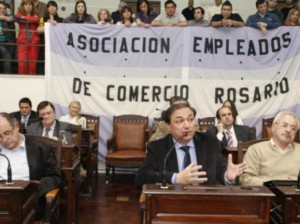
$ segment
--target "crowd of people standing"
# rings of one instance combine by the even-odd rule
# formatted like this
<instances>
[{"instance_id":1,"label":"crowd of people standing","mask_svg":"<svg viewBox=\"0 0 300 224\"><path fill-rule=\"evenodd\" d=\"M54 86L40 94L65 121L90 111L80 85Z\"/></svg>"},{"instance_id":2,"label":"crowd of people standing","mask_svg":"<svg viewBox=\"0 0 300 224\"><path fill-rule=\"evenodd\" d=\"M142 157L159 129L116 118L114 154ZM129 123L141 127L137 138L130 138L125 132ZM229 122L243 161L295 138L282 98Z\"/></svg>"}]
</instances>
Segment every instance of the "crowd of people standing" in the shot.
<instances>
[{"instance_id":1,"label":"crowd of people standing","mask_svg":"<svg viewBox=\"0 0 300 224\"><path fill-rule=\"evenodd\" d=\"M285 7L279 10L277 4L277 0L256 0L257 13L249 16L245 23L239 13L233 13L233 6L229 1L215 0L214 4L205 11L201 6L194 7L194 0L188 0L188 6L180 12L177 9L177 4L172 0L168 0L164 2L165 11L159 15L153 11L151 5L148 0L137 0L135 12L125 1L120 1L118 9L111 13L108 9L100 8L97 16L95 17L87 12L87 3L83 0L76 1L73 13L63 19L58 14L58 4L54 1L50 0L47 4L36 0L22 0L15 15L9 10L9 6L2 0L0 2L0 52L2 67L1 72L7 74L15 72L21 74L44 74L44 23L48 22L55 26L58 23L83 23L105 25L110 25L114 24L121 25L128 27L133 26L141 26L146 28L152 26L178 26L182 27L187 26L238 27L247 26L260 29L264 35L268 30L276 28L280 26L299 26L300 1L286 0ZM19 31L16 39L15 22L19 24ZM13 66L14 58L18 61L18 66ZM18 71L13 70L14 67L18 67Z\"/></svg>"}]
</instances>

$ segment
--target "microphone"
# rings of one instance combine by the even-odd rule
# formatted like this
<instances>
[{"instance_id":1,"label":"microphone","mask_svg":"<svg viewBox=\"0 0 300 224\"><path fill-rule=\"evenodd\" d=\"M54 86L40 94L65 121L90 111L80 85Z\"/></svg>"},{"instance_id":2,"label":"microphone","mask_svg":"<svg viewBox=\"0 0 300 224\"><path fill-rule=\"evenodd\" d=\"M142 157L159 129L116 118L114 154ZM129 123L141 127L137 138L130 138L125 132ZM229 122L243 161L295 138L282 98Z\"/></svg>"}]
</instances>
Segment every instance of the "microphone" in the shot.
<instances>
[{"instance_id":1,"label":"microphone","mask_svg":"<svg viewBox=\"0 0 300 224\"><path fill-rule=\"evenodd\" d=\"M12 183L12 174L11 165L9 160L8 157L1 153L0 152L0 156L4 156L2 157L6 158L7 162L8 162L7 173L7 183L10 184Z\"/></svg>"},{"instance_id":2,"label":"microphone","mask_svg":"<svg viewBox=\"0 0 300 224\"><path fill-rule=\"evenodd\" d=\"M187 132L184 132L180 138L176 140L166 155L164 159L163 170L163 177L162 184L160 188L163 189L168 189L168 186L166 182L166 163L167 159L171 153L172 151L175 147L175 146L182 138L187 136Z\"/></svg>"}]
</instances>

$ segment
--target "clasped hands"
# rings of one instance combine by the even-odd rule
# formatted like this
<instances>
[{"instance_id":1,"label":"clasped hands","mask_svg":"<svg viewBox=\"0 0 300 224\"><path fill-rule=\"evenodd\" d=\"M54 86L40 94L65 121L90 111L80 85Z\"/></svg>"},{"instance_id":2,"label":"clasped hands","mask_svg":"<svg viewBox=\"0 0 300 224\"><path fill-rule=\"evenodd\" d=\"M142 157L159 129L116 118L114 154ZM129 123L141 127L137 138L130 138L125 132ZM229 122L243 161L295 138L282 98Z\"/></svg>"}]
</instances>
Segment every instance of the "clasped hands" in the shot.
<instances>
[{"instance_id":1,"label":"clasped hands","mask_svg":"<svg viewBox=\"0 0 300 224\"><path fill-rule=\"evenodd\" d=\"M202 165L197 165L196 162L192 162L192 163L179 173L176 176L176 183L181 184L199 184L204 183L209 179L205 176L208 174L204 171L201 171L202 167ZM232 156L230 153L228 156L228 161L226 173L226 177L228 181L233 181L239 176L243 174L243 172L247 166L246 163L242 163L235 165L232 161Z\"/></svg>"}]
</instances>

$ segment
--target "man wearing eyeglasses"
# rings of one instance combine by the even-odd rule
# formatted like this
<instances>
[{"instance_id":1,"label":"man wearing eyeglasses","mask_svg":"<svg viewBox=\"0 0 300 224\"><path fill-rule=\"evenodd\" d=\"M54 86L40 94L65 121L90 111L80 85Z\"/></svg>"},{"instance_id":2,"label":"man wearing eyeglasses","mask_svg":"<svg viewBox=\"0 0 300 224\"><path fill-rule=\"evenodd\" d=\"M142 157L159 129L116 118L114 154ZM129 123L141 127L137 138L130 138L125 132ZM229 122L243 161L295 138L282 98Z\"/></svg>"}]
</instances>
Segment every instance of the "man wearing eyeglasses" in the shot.
<instances>
[{"instance_id":1,"label":"man wearing eyeglasses","mask_svg":"<svg viewBox=\"0 0 300 224\"><path fill-rule=\"evenodd\" d=\"M0 113L0 148L1 154L4 154L9 160L11 164L12 176L12 180L36 180L40 181L39 196L40 196L36 219L40 220L43 216L45 209L45 200L44 195L50 190L60 186L62 183L62 176L56 165L56 158L52 150L50 145L42 144L32 140L27 139L24 135L20 134L17 120L13 116L6 113ZM7 161L4 157L0 157L0 180L7 180Z\"/></svg>"},{"instance_id":2,"label":"man wearing eyeglasses","mask_svg":"<svg viewBox=\"0 0 300 224\"><path fill-rule=\"evenodd\" d=\"M272 126L272 138L268 141L260 142L249 147L243 161L248 165L240 179L241 184L247 186L261 186L264 182L272 180L297 180L298 175L300 168L300 144L294 142L295 137L299 127L299 121L295 114L291 112L281 112L274 118Z\"/></svg>"}]
</instances>

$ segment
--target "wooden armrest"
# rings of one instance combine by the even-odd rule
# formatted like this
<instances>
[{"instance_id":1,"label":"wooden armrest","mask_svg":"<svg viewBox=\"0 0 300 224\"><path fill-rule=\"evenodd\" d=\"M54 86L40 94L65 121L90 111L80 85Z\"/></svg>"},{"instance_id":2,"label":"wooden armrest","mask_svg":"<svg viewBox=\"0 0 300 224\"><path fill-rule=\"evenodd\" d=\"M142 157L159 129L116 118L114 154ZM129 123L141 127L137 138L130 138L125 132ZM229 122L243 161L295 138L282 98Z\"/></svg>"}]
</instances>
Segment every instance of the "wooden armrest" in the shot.
<instances>
[{"instance_id":1,"label":"wooden armrest","mask_svg":"<svg viewBox=\"0 0 300 224\"><path fill-rule=\"evenodd\" d=\"M115 140L114 136L111 136L111 137L107 139L107 150L108 152L113 150L115 144Z\"/></svg>"},{"instance_id":2,"label":"wooden armrest","mask_svg":"<svg viewBox=\"0 0 300 224\"><path fill-rule=\"evenodd\" d=\"M98 144L98 139L93 139L92 143L94 144Z\"/></svg>"},{"instance_id":3,"label":"wooden armrest","mask_svg":"<svg viewBox=\"0 0 300 224\"><path fill-rule=\"evenodd\" d=\"M141 204L146 202L146 194L142 193L141 194L139 198L139 201Z\"/></svg>"},{"instance_id":4,"label":"wooden armrest","mask_svg":"<svg viewBox=\"0 0 300 224\"><path fill-rule=\"evenodd\" d=\"M60 189L58 188L54 188L56 189L53 189L48 192L47 193L45 197L47 198L45 199L52 199L56 197L57 197L57 196L59 193Z\"/></svg>"}]
</instances>

